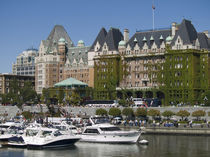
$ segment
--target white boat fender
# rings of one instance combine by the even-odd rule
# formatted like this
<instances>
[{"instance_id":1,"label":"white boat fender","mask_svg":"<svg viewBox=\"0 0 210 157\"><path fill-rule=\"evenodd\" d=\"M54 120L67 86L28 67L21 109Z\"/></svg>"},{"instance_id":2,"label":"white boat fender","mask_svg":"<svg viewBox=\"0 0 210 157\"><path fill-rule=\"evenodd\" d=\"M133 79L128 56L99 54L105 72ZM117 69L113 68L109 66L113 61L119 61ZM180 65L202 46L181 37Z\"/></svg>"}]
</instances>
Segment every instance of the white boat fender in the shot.
<instances>
[{"instance_id":1,"label":"white boat fender","mask_svg":"<svg viewBox=\"0 0 210 157\"><path fill-rule=\"evenodd\" d=\"M149 141L142 139L144 140L140 140L139 143L140 144L144 145L148 145L149 143Z\"/></svg>"}]
</instances>

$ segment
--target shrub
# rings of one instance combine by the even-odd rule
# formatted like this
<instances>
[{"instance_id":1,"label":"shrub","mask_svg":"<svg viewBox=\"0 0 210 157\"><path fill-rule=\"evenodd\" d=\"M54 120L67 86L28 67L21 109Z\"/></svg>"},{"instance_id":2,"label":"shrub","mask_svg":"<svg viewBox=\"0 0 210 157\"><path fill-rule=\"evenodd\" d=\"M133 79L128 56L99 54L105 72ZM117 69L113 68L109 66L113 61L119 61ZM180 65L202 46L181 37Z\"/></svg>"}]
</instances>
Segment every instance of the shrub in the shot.
<instances>
[{"instance_id":1,"label":"shrub","mask_svg":"<svg viewBox=\"0 0 210 157\"><path fill-rule=\"evenodd\" d=\"M135 114L134 113L132 108L125 108L121 111L123 112L121 113L127 117L131 117Z\"/></svg>"},{"instance_id":2,"label":"shrub","mask_svg":"<svg viewBox=\"0 0 210 157\"><path fill-rule=\"evenodd\" d=\"M107 115L107 111L105 109L101 108L100 108L96 110L96 115L101 115L102 116Z\"/></svg>"},{"instance_id":3,"label":"shrub","mask_svg":"<svg viewBox=\"0 0 210 157\"><path fill-rule=\"evenodd\" d=\"M144 108L138 108L135 113L136 116L139 117L146 117L147 115L147 110Z\"/></svg>"},{"instance_id":4,"label":"shrub","mask_svg":"<svg viewBox=\"0 0 210 157\"><path fill-rule=\"evenodd\" d=\"M155 117L160 116L160 111L155 109L150 109L147 113L147 115L154 117L152 118L155 119Z\"/></svg>"},{"instance_id":5,"label":"shrub","mask_svg":"<svg viewBox=\"0 0 210 157\"><path fill-rule=\"evenodd\" d=\"M184 110L181 110L175 114L183 119L181 120L183 120L184 117L189 117L190 113L188 111Z\"/></svg>"},{"instance_id":6,"label":"shrub","mask_svg":"<svg viewBox=\"0 0 210 157\"><path fill-rule=\"evenodd\" d=\"M171 111L167 110L163 112L162 115L162 116L167 117L168 120L171 116L175 115L175 113Z\"/></svg>"},{"instance_id":7,"label":"shrub","mask_svg":"<svg viewBox=\"0 0 210 157\"><path fill-rule=\"evenodd\" d=\"M109 116L110 115L114 117L122 115L121 114L121 110L118 108L110 108L109 112Z\"/></svg>"},{"instance_id":8,"label":"shrub","mask_svg":"<svg viewBox=\"0 0 210 157\"><path fill-rule=\"evenodd\" d=\"M198 111L194 111L192 114L192 116L197 118L197 121L199 121L199 118L205 116L206 114L206 112L202 110L196 110Z\"/></svg>"}]
</instances>

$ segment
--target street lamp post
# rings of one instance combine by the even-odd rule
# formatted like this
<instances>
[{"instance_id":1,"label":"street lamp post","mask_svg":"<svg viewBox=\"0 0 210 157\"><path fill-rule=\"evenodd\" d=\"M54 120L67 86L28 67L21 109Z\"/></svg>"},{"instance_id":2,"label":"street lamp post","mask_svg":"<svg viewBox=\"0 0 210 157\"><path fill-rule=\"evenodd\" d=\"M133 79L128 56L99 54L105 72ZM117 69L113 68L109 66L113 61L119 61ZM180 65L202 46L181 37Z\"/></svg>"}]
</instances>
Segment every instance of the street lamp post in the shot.
<instances>
[{"instance_id":1,"label":"street lamp post","mask_svg":"<svg viewBox=\"0 0 210 157\"><path fill-rule=\"evenodd\" d=\"M206 103L208 100L207 96L206 97L205 95L204 100L206 106Z\"/></svg>"}]
</instances>

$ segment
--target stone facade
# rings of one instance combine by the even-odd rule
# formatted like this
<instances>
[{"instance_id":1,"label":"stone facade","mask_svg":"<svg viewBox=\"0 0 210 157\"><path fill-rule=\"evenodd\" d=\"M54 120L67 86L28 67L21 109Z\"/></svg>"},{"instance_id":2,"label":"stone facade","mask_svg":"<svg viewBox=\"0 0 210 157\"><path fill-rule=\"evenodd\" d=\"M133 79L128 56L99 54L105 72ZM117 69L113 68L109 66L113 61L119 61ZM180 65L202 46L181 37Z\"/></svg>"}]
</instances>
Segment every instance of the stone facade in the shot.
<instances>
[{"instance_id":1,"label":"stone facade","mask_svg":"<svg viewBox=\"0 0 210 157\"><path fill-rule=\"evenodd\" d=\"M16 81L21 89L22 88L23 88L25 83L27 82L31 82L32 83L32 87L34 90L35 86L35 80L34 76L17 75L11 74L0 74L0 94L6 94L10 92L10 83L11 85L12 81Z\"/></svg>"},{"instance_id":2,"label":"stone facade","mask_svg":"<svg viewBox=\"0 0 210 157\"><path fill-rule=\"evenodd\" d=\"M16 64L15 62L12 66L12 73L18 75L27 75L34 76L35 74L35 58L37 55L38 51L39 50L31 48L33 49L28 49L24 51L19 55L18 56L16 60Z\"/></svg>"},{"instance_id":3,"label":"stone facade","mask_svg":"<svg viewBox=\"0 0 210 157\"><path fill-rule=\"evenodd\" d=\"M45 88L53 87L55 83L59 82L70 77L72 77L86 83L89 83L89 70L87 64L87 53L89 49L89 47L85 46L83 41L79 41L77 46L74 46L74 45L70 38L63 27L64 26L56 25L51 32L47 40L42 40L39 49L39 53L35 60L36 66L36 76L35 74L36 82L36 91L41 94L44 87Z\"/></svg>"},{"instance_id":4,"label":"stone facade","mask_svg":"<svg viewBox=\"0 0 210 157\"><path fill-rule=\"evenodd\" d=\"M66 60L66 56L68 49L68 47L72 47L74 45L73 44L70 38L63 27L64 26L56 25L51 32L47 39L48 40L42 40L39 49L39 53L35 60L36 66L35 84L37 93L41 94L44 87L45 88L53 87L55 83L56 83L63 80L64 68L64 67Z\"/></svg>"},{"instance_id":5,"label":"stone facade","mask_svg":"<svg viewBox=\"0 0 210 157\"><path fill-rule=\"evenodd\" d=\"M67 59L65 64L64 71L64 79L71 77L86 83L91 87L91 85L89 81L89 70L87 58L88 54L88 51L90 47L86 46L82 40L80 40L79 42L78 40L78 45L76 47L72 47L68 49Z\"/></svg>"},{"instance_id":6,"label":"stone facade","mask_svg":"<svg viewBox=\"0 0 210 157\"><path fill-rule=\"evenodd\" d=\"M209 60L210 40L206 32L202 33L198 33L190 21L184 19L180 24L172 23L171 28L153 30L137 31L129 40L129 32L126 28L124 31L124 40L122 37L121 33L116 33L116 29L111 28L108 33L102 28L94 42L88 54L88 61L89 67L94 67L94 87L97 94L96 99L110 99L110 95L115 96L113 88L116 87L117 91L116 98L128 98L132 97L149 98L160 98L164 104L168 104L175 98L176 99L175 103L188 103L193 104L197 102L202 104L202 98L207 90L209 90ZM120 70L114 73L110 72L110 66L112 72L119 68ZM108 80L112 76L113 79Z\"/></svg>"}]
</instances>

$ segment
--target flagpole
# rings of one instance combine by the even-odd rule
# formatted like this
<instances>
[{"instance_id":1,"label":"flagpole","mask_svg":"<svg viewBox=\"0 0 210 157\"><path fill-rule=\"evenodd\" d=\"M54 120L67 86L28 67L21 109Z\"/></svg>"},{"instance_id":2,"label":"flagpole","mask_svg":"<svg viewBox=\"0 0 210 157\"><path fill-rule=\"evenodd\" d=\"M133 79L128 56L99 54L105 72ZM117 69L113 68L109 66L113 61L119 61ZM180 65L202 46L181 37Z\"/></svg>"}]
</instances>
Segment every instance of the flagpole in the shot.
<instances>
[{"instance_id":1,"label":"flagpole","mask_svg":"<svg viewBox=\"0 0 210 157\"><path fill-rule=\"evenodd\" d=\"M154 30L154 8L153 10L153 32Z\"/></svg>"}]
</instances>

